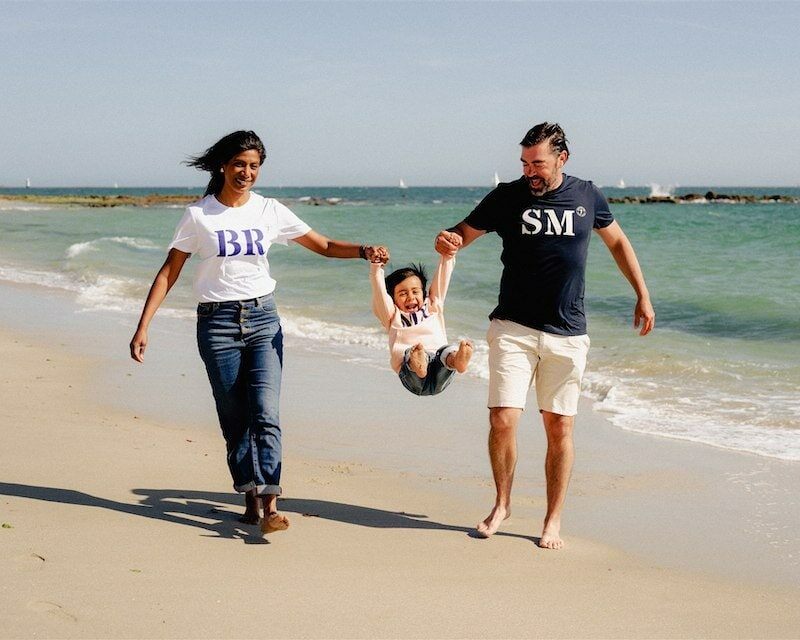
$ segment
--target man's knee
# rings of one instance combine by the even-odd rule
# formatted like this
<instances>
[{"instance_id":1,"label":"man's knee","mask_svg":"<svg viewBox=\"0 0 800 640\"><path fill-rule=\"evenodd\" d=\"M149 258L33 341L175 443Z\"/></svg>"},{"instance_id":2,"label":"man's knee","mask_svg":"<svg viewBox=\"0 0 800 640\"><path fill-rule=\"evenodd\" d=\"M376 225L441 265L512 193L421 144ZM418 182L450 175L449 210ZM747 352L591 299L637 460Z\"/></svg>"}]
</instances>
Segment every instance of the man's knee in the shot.
<instances>
[{"instance_id":1,"label":"man's knee","mask_svg":"<svg viewBox=\"0 0 800 640\"><path fill-rule=\"evenodd\" d=\"M494 407L490 409L490 426L493 431L506 432L515 430L521 415L523 409L506 407Z\"/></svg>"},{"instance_id":2,"label":"man's knee","mask_svg":"<svg viewBox=\"0 0 800 640\"><path fill-rule=\"evenodd\" d=\"M558 440L567 438L571 438L574 425L574 416L566 416L545 411L541 411L545 430L548 438Z\"/></svg>"}]
</instances>

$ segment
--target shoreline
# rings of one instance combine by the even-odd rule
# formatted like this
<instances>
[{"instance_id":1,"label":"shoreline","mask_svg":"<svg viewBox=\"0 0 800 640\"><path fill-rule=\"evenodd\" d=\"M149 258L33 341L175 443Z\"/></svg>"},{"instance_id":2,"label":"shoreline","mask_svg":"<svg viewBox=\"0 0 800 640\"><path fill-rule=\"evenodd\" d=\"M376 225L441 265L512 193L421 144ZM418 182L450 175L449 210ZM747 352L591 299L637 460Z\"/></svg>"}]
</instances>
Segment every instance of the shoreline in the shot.
<instances>
[{"instance_id":1,"label":"shoreline","mask_svg":"<svg viewBox=\"0 0 800 640\"><path fill-rule=\"evenodd\" d=\"M684 259L681 278L669 278L684 242L668 248L654 238L673 235L665 228L667 205L646 216L635 215L635 205L623 217L649 231L641 252L653 279L651 286L664 306L663 330L643 342L627 331L633 300L628 286L601 246L590 244L587 314L592 340L585 392L596 401L594 406L619 427L800 461L797 418L791 399L800 381L800 372L791 365L800 357L800 343L792 339L800 329L789 298L762 284L771 261L793 265L791 216L777 216L782 205L755 206L764 216L763 224L789 225L770 237L778 251L760 251L761 259L736 261L741 252L718 245L701 268L691 270ZM19 283L51 285L79 293L81 307L137 313L182 210L175 208L38 208L32 204L8 208L0 206L9 228L4 237L0 278ZM271 260L282 281L276 296L281 303L287 333L319 337L322 350L348 352L351 344L370 345L373 364L381 367L386 343L368 307L363 272L356 262L337 263L334 269L321 268L303 252L275 247ZM496 298L501 266L494 251L500 240L492 236L465 255L456 271L448 324L452 336L475 338L477 347L468 375L488 379L488 347L485 341L486 316ZM307 207L300 212L316 227L338 237L388 238L381 229L395 213L385 208L372 215L369 207L347 206L337 209ZM416 204L406 212L415 217L395 235L397 265L434 255L427 242L450 214L427 212L427 205ZM670 211L681 219L680 229L706 222L736 226L752 219L740 206L714 208L690 205ZM164 312L192 319L194 303L189 278L183 278L166 301ZM713 276L735 262L741 273L741 291L727 291L729 279ZM707 294L680 290L679 282L696 279L711 286ZM351 284L333 303L326 290L339 286L340 276ZM735 244L751 234L742 230L729 238ZM755 243L768 242L753 228ZM187 267L189 275L197 264L192 260Z\"/></svg>"},{"instance_id":2,"label":"shoreline","mask_svg":"<svg viewBox=\"0 0 800 640\"><path fill-rule=\"evenodd\" d=\"M494 500L486 455L485 385L459 378L437 403L404 394L390 372L370 369L310 350L301 340L287 341L282 413L286 459L281 507L292 518L291 530L261 540L256 528L237 523L242 498L232 492L206 379L184 323L156 316L144 367L135 365L126 354L130 317L79 312L68 294L0 282L0 346L5 364L2 468L3 539L2 637L133 637L234 637L263 634L265 627L238 592L248 580L282 595L270 628L272 637L791 637L800 626L797 550L799 465L619 431L583 403L576 428L577 459L565 515L566 550L552 553L535 547L544 511L543 438L535 414L524 415L512 519L489 541L469 535ZM506 603L515 616L498 620L497 601Z\"/></svg>"}]
</instances>

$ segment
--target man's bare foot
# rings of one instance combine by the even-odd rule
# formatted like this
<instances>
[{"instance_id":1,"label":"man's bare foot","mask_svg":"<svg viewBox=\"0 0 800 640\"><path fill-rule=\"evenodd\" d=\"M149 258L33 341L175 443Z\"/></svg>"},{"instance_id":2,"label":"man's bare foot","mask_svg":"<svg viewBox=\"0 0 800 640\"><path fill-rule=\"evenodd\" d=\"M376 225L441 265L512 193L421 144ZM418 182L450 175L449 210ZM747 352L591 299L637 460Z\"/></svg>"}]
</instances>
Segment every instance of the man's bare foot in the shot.
<instances>
[{"instance_id":1,"label":"man's bare foot","mask_svg":"<svg viewBox=\"0 0 800 640\"><path fill-rule=\"evenodd\" d=\"M264 519L261 522L261 530L263 534L271 533L277 531L282 531L288 529L290 524L287 517L277 512L272 512L265 515Z\"/></svg>"},{"instance_id":2,"label":"man's bare foot","mask_svg":"<svg viewBox=\"0 0 800 640\"><path fill-rule=\"evenodd\" d=\"M546 523L539 541L539 547L547 549L558 550L562 549L564 547L564 543L559 534L560 532L560 521L551 521Z\"/></svg>"},{"instance_id":3,"label":"man's bare foot","mask_svg":"<svg viewBox=\"0 0 800 640\"><path fill-rule=\"evenodd\" d=\"M467 369L469 363L473 352L473 346L470 340L461 340L457 352L450 354L447 358L447 366L454 369L459 373L464 373Z\"/></svg>"},{"instance_id":4,"label":"man's bare foot","mask_svg":"<svg viewBox=\"0 0 800 640\"><path fill-rule=\"evenodd\" d=\"M413 348L409 356L409 366L414 373L421 378L427 377L428 361L427 355L422 344L416 344Z\"/></svg>"},{"instance_id":5,"label":"man's bare foot","mask_svg":"<svg viewBox=\"0 0 800 640\"><path fill-rule=\"evenodd\" d=\"M260 520L259 503L257 495L248 491L245 495L245 510L244 515L240 516L239 521L245 524L258 524Z\"/></svg>"},{"instance_id":6,"label":"man's bare foot","mask_svg":"<svg viewBox=\"0 0 800 640\"><path fill-rule=\"evenodd\" d=\"M480 537L487 538L494 534L499 528L502 522L510 517L510 510L500 506L495 506L488 517L477 525L476 530L477 533Z\"/></svg>"}]
</instances>

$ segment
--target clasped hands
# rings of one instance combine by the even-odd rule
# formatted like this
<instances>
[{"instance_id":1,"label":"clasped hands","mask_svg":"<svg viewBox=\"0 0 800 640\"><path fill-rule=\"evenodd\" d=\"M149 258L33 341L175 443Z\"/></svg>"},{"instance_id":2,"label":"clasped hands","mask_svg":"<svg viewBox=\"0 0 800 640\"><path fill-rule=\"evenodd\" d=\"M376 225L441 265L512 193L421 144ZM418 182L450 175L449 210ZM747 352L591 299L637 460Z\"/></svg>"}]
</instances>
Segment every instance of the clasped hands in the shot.
<instances>
[{"instance_id":1,"label":"clasped hands","mask_svg":"<svg viewBox=\"0 0 800 640\"><path fill-rule=\"evenodd\" d=\"M442 230L437 236L435 240L435 248L437 252L445 256L454 256L462 245L464 240L460 234L450 230Z\"/></svg>"},{"instance_id":2,"label":"clasped hands","mask_svg":"<svg viewBox=\"0 0 800 640\"><path fill-rule=\"evenodd\" d=\"M367 261L371 263L377 263L384 264L388 263L390 256L388 248L384 246L374 246L368 245L364 247L364 256Z\"/></svg>"}]
</instances>

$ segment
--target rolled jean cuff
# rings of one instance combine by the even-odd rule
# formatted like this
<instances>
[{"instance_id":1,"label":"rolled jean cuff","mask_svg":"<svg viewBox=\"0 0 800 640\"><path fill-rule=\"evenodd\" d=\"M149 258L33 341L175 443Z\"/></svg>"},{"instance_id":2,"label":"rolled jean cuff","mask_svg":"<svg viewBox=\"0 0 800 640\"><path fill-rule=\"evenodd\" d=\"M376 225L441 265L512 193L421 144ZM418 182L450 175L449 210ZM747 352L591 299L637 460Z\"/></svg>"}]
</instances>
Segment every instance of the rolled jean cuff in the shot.
<instances>
[{"instance_id":1,"label":"rolled jean cuff","mask_svg":"<svg viewBox=\"0 0 800 640\"><path fill-rule=\"evenodd\" d=\"M441 350L439 357L442 364L447 368L451 370L455 370L447 365L447 359L449 355L454 354L458 352L459 346L455 345L451 345Z\"/></svg>"},{"instance_id":2,"label":"rolled jean cuff","mask_svg":"<svg viewBox=\"0 0 800 640\"><path fill-rule=\"evenodd\" d=\"M238 486L234 484L234 489L238 492L245 493L255 489L257 496L278 495L282 495L282 490L280 485L257 484L253 482L250 482L245 485Z\"/></svg>"}]
</instances>

